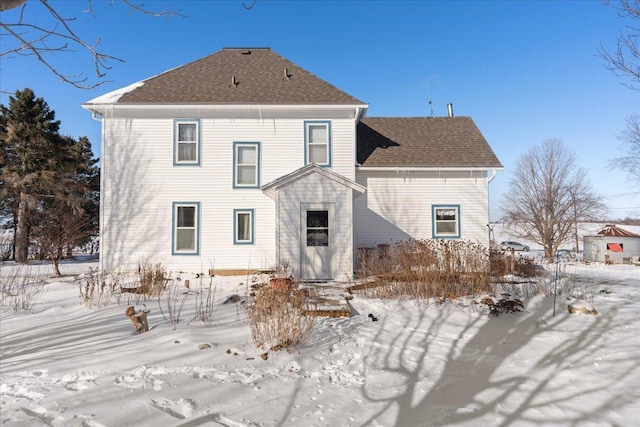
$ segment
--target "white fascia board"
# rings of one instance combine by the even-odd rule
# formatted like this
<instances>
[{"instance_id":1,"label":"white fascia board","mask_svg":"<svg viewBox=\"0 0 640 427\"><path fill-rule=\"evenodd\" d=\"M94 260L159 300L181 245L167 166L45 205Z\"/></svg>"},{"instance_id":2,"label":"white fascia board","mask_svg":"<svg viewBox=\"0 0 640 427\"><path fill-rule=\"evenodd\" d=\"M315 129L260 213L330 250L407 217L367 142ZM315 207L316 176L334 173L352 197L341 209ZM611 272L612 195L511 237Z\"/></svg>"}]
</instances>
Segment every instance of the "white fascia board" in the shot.
<instances>
[{"instance_id":1,"label":"white fascia board","mask_svg":"<svg viewBox=\"0 0 640 427\"><path fill-rule=\"evenodd\" d=\"M290 111L311 113L316 112L321 113L342 112L353 111L354 117L369 106L366 104L273 104L172 104L168 103L162 104L153 104L149 103L139 104L123 104L104 102L92 102L93 100L83 104L82 107L90 111L104 115L108 111L113 113L120 112L136 111L159 112L169 112L178 110L184 112L192 112L198 116L203 114L212 113L231 113L236 114L240 117L248 115L254 117L270 117L273 113L277 116Z\"/></svg>"}]
</instances>

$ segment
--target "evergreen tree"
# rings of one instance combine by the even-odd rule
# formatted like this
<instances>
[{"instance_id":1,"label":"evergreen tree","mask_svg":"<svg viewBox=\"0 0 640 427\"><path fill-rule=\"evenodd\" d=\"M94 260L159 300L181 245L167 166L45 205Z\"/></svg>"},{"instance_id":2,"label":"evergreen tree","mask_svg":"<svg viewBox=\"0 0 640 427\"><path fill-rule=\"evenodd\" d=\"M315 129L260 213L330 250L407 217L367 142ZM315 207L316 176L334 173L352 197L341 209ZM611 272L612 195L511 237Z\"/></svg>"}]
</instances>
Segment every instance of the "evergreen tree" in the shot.
<instances>
[{"instance_id":1,"label":"evergreen tree","mask_svg":"<svg viewBox=\"0 0 640 427\"><path fill-rule=\"evenodd\" d=\"M27 260L29 241L29 227L31 210L35 207L40 195L48 193L50 189L56 185L54 173L57 166L56 157L60 140L58 133L60 122L55 119L55 113L42 98L37 98L31 89L26 88L22 91L16 91L16 96L9 97L9 106L0 105L0 156L2 160L0 174L0 196L13 217L15 230L14 239L16 261L23 262Z\"/></svg>"},{"instance_id":2,"label":"evergreen tree","mask_svg":"<svg viewBox=\"0 0 640 427\"><path fill-rule=\"evenodd\" d=\"M75 246L84 244L97 234L99 208L99 170L96 166L97 160L92 157L91 144L85 136L76 141L72 137L58 135L59 122L55 120L55 114L42 98L36 98L30 88L16 94L16 98L11 97L9 107L0 105L0 193L3 201L2 208L14 218L15 230L15 259L19 262L26 262L30 240L38 244L42 253L52 260L55 273L59 275L58 261Z\"/></svg>"}]
</instances>

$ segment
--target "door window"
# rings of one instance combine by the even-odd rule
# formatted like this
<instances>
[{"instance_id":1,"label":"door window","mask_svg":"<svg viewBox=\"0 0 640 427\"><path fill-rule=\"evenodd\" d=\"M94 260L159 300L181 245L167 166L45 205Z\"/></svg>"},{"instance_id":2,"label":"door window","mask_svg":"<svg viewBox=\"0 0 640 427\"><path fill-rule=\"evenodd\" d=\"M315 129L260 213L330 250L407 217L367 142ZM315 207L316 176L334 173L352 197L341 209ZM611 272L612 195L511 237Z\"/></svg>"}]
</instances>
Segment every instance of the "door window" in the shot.
<instances>
[{"instance_id":1,"label":"door window","mask_svg":"<svg viewBox=\"0 0 640 427\"><path fill-rule=\"evenodd\" d=\"M328 211L325 210L321 211L307 211L307 246L329 246L329 218Z\"/></svg>"}]
</instances>

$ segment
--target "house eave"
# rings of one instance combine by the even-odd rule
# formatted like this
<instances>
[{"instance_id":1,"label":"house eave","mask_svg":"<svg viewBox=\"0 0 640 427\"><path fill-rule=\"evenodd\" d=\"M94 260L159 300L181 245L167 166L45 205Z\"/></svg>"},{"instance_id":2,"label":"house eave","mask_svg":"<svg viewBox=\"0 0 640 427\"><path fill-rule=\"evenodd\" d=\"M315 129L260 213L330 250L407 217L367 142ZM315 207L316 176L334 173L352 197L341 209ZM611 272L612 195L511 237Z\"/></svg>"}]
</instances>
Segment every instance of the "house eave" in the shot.
<instances>
[{"instance_id":1,"label":"house eave","mask_svg":"<svg viewBox=\"0 0 640 427\"><path fill-rule=\"evenodd\" d=\"M505 167L489 166L453 166L449 167L439 166L356 166L356 171L379 171L402 172L416 172L427 171L431 172L436 171L436 172L443 171L487 171L492 170L499 171L503 171Z\"/></svg>"},{"instance_id":2,"label":"house eave","mask_svg":"<svg viewBox=\"0 0 640 427\"><path fill-rule=\"evenodd\" d=\"M224 118L256 118L260 119L283 118L345 118L358 120L368 108L368 104L210 104L204 103L176 104L138 103L140 104L96 103L90 103L81 104L83 108L93 113L106 117L168 118L175 117Z\"/></svg>"}]
</instances>

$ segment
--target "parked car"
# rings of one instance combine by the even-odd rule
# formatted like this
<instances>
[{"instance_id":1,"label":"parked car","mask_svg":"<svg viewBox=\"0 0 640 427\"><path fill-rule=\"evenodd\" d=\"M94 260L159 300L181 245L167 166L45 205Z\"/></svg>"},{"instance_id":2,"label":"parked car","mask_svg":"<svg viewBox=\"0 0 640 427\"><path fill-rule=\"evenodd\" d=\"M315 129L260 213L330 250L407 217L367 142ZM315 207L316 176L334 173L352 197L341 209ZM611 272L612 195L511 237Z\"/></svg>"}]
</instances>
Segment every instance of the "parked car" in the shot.
<instances>
[{"instance_id":1,"label":"parked car","mask_svg":"<svg viewBox=\"0 0 640 427\"><path fill-rule=\"evenodd\" d=\"M504 251L508 250L519 251L529 251L529 247L525 245L518 242L512 241L505 241L500 243L499 248Z\"/></svg>"},{"instance_id":2,"label":"parked car","mask_svg":"<svg viewBox=\"0 0 640 427\"><path fill-rule=\"evenodd\" d=\"M566 249L558 249L556 252L556 258L558 259L571 261L575 260L575 257L572 252Z\"/></svg>"}]
</instances>

